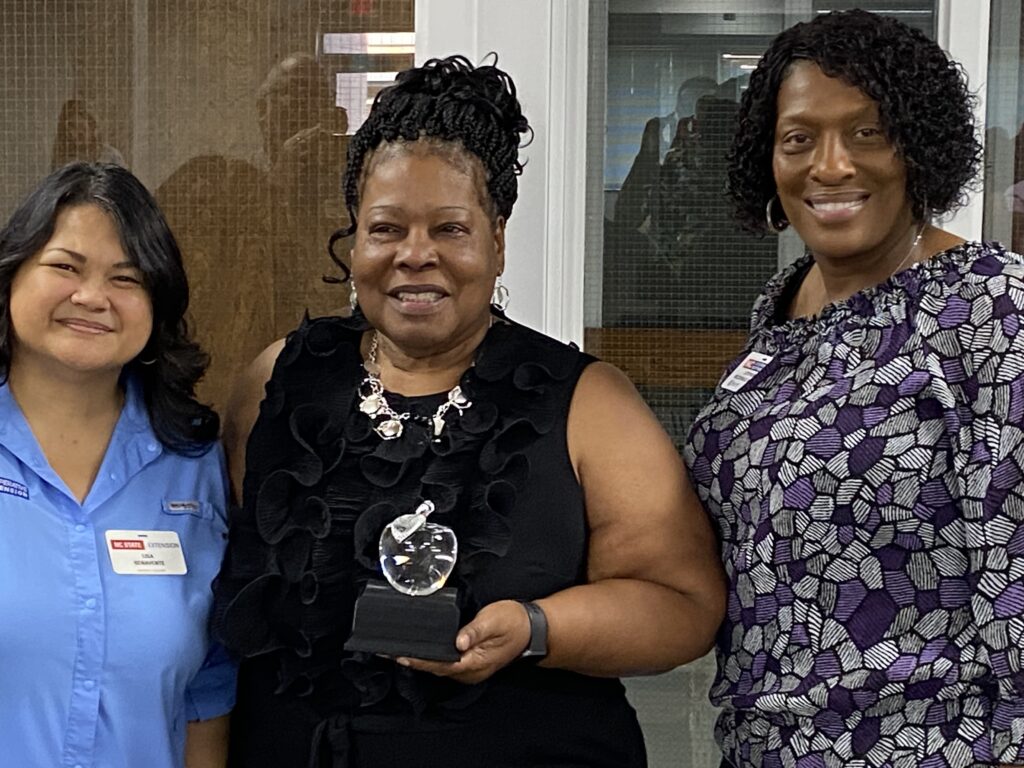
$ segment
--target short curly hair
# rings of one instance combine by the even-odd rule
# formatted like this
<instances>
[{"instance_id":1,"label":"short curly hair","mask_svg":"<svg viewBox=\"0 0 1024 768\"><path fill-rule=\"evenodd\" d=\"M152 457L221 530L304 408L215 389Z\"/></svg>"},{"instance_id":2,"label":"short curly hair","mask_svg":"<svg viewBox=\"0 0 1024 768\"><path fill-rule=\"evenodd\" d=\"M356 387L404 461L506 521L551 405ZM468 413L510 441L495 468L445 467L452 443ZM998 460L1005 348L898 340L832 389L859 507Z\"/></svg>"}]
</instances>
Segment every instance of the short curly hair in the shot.
<instances>
[{"instance_id":1,"label":"short curly hair","mask_svg":"<svg viewBox=\"0 0 1024 768\"><path fill-rule=\"evenodd\" d=\"M515 84L508 74L494 65L473 66L464 56L454 55L446 58L428 60L424 65L399 72L395 84L378 93L367 119L356 132L349 146L344 184L344 192L351 225L332 236L329 248L332 258L348 277L349 269L333 252L333 243L356 232L357 212L365 174L369 168L367 160L382 143L414 142L427 138L434 151L458 163L450 151L458 145L480 160L485 176L484 180L489 199L482 201L493 217L509 218L518 195L518 177L524 168L518 154L522 143L521 136L532 131L517 98Z\"/></svg>"},{"instance_id":2,"label":"short curly hair","mask_svg":"<svg viewBox=\"0 0 1024 768\"><path fill-rule=\"evenodd\" d=\"M735 136L728 157L727 191L734 204L738 220L747 230L767 232L766 207L777 192L772 167L778 92L794 61L812 61L826 74L858 88L878 104L882 125L906 166L906 190L915 220L930 214L942 214L963 206L980 164L982 152L973 115L976 98L968 90L964 69L923 33L896 20L860 10L823 14L809 22L797 24L775 37L752 74L739 106Z\"/></svg>"}]
</instances>

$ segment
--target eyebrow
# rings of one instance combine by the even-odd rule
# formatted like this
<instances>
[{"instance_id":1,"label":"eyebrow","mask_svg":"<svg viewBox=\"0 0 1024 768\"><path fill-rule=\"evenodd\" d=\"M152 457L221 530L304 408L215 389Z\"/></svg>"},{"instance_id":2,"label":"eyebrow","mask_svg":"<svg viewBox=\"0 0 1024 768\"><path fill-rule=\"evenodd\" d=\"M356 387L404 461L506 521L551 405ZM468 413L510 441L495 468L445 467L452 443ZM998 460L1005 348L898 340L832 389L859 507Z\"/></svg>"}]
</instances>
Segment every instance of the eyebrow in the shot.
<instances>
[{"instance_id":1,"label":"eyebrow","mask_svg":"<svg viewBox=\"0 0 1024 768\"><path fill-rule=\"evenodd\" d=\"M64 253L69 256L75 261L79 263L83 263L87 261L87 257L77 251L59 246L49 248L46 252L57 251ZM123 261L113 265L113 268L122 268L139 269L139 267L130 261Z\"/></svg>"},{"instance_id":2,"label":"eyebrow","mask_svg":"<svg viewBox=\"0 0 1024 768\"><path fill-rule=\"evenodd\" d=\"M405 209L399 205L377 205L369 207L369 211L401 211ZM467 212L470 210L468 207L452 205L442 206L432 210L441 211L451 210L458 211Z\"/></svg>"},{"instance_id":3,"label":"eyebrow","mask_svg":"<svg viewBox=\"0 0 1024 768\"><path fill-rule=\"evenodd\" d=\"M778 111L777 115L777 122L783 122L787 120L795 122L821 122L818 111L812 106L797 111L787 112ZM877 105L872 104L868 104L859 109L849 111L839 117L844 120L854 120L861 119L868 116L872 111L877 109ZM872 116L877 122L881 122L881 113L879 109Z\"/></svg>"}]
</instances>

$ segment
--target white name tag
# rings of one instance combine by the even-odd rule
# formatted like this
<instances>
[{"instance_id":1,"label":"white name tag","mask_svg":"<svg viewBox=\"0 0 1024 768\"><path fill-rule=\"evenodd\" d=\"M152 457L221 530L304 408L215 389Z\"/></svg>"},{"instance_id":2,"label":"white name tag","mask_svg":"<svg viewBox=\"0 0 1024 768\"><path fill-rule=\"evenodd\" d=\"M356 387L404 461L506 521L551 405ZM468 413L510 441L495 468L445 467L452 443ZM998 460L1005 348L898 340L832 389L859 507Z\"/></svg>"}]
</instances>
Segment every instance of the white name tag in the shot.
<instances>
[{"instance_id":1,"label":"white name tag","mask_svg":"<svg viewBox=\"0 0 1024 768\"><path fill-rule=\"evenodd\" d=\"M722 388L732 392L739 392L746 384L772 361L773 357L752 351L728 376L722 383Z\"/></svg>"},{"instance_id":2,"label":"white name tag","mask_svg":"<svg viewBox=\"0 0 1024 768\"><path fill-rule=\"evenodd\" d=\"M149 531L107 530L105 535L112 567L115 573L126 575L183 575L188 572L178 534L174 531Z\"/></svg>"}]
</instances>

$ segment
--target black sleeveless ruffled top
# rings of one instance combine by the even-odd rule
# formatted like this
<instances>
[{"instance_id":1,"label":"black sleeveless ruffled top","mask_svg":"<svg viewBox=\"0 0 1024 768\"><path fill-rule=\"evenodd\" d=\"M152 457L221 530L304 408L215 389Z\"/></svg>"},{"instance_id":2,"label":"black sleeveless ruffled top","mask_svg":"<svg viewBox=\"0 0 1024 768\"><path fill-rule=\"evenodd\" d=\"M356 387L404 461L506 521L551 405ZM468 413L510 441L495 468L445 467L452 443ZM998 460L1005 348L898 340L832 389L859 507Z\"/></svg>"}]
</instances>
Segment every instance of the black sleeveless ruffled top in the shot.
<instances>
[{"instance_id":1,"label":"black sleeveless ruffled top","mask_svg":"<svg viewBox=\"0 0 1024 768\"><path fill-rule=\"evenodd\" d=\"M438 441L425 423L406 421L403 437L385 442L372 429L371 420L358 410L358 387L365 375L358 345L367 327L362 319L322 318L304 322L289 338L279 356L248 443L242 507L234 511L227 558L216 587L215 633L242 661L239 701L233 722L232 766L310 765L349 766L374 765L372 733L386 733L389 762L403 754L403 735L463 728L467 736L442 740L437 765L643 765L642 740L619 683L516 662L481 685L468 686L403 668L386 659L342 650L351 628L354 600L367 580L380 578L377 543L384 526L428 498L437 506L430 521L450 526L457 534L460 554L447 586L457 587L463 624L487 603L502 599L536 599L586 581L586 525L583 495L570 463L566 441L567 411L577 380L593 357L501 317L493 324L460 384L473 405L462 414L451 414ZM516 759L502 740L509 707L535 713L538 728L555 729ZM387 394L394 409L429 416L447 395L407 398ZM565 717L567 695L586 704L588 717ZM546 739L569 756L564 763L543 752ZM460 761L458 746L482 738ZM606 718L592 716L595 706L607 709ZM549 720L561 715L566 732ZM408 745L418 754L428 747Z\"/></svg>"}]
</instances>

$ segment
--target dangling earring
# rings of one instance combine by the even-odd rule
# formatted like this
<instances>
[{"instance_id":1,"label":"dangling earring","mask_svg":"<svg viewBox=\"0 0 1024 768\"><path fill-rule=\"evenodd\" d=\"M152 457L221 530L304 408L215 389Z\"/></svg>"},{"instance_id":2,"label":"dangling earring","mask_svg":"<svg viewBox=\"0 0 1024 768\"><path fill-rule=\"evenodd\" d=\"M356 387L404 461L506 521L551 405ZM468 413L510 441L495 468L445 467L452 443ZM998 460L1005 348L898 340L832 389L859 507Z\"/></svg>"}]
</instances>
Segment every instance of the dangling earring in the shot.
<instances>
[{"instance_id":1,"label":"dangling earring","mask_svg":"<svg viewBox=\"0 0 1024 768\"><path fill-rule=\"evenodd\" d=\"M495 286L492 293L491 302L492 306L496 308L499 312L504 312L508 305L510 300L509 290L504 286L500 274L496 278Z\"/></svg>"},{"instance_id":2,"label":"dangling earring","mask_svg":"<svg viewBox=\"0 0 1024 768\"><path fill-rule=\"evenodd\" d=\"M774 234L778 234L785 230L789 225L788 220L784 217L778 222L775 221L772 210L774 202L778 199L777 195L773 195L767 202L765 214L766 224L768 231Z\"/></svg>"},{"instance_id":3,"label":"dangling earring","mask_svg":"<svg viewBox=\"0 0 1024 768\"><path fill-rule=\"evenodd\" d=\"M353 313L358 309L358 298L356 285L352 277L349 281L350 285L349 304Z\"/></svg>"}]
</instances>

